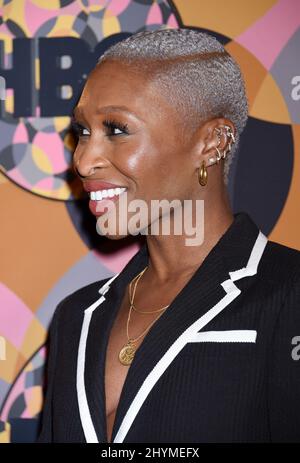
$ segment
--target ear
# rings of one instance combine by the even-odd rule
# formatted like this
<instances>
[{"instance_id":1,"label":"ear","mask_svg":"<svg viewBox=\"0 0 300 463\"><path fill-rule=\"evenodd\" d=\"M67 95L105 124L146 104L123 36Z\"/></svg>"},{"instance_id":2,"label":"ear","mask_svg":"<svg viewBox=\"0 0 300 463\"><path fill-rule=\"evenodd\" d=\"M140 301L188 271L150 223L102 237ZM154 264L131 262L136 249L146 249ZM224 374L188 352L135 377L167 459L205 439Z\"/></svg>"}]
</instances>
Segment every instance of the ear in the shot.
<instances>
[{"instance_id":1,"label":"ear","mask_svg":"<svg viewBox=\"0 0 300 463\"><path fill-rule=\"evenodd\" d=\"M223 118L215 118L204 123L201 128L199 135L201 138L203 148L201 152L201 156L199 158L200 164L204 161L206 166L208 166L221 163L222 160L230 150L232 144L235 140L236 131L233 123L229 119ZM226 126L230 128L229 133ZM232 135L228 135L231 131Z\"/></svg>"}]
</instances>

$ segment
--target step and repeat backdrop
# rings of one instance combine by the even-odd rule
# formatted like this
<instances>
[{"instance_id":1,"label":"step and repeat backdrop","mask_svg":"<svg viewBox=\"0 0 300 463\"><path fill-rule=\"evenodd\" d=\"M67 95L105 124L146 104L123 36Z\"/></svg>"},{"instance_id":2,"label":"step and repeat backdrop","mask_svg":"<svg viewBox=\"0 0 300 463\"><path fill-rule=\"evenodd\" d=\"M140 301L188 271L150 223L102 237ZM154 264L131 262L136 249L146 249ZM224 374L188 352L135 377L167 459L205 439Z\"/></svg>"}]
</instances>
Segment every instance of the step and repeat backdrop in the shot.
<instances>
[{"instance_id":1,"label":"step and repeat backdrop","mask_svg":"<svg viewBox=\"0 0 300 463\"><path fill-rule=\"evenodd\" d=\"M5 0L0 4L0 260L0 442L34 442L38 432L43 400L44 368L46 357L45 342L50 321L59 301L80 287L113 275L122 269L139 248L140 243L132 237L113 243L97 234L94 219L88 210L87 201L71 168L74 141L70 132L70 116L88 74L101 54L112 44L139 31L166 28L187 27L201 30L216 36L239 63L245 77L250 110L248 123L241 141L240 150L231 167L228 189L233 211L246 210L270 239L300 250L299 200L300 196L300 2L296 0L178 0L174 1L160 0Z\"/></svg>"}]
</instances>

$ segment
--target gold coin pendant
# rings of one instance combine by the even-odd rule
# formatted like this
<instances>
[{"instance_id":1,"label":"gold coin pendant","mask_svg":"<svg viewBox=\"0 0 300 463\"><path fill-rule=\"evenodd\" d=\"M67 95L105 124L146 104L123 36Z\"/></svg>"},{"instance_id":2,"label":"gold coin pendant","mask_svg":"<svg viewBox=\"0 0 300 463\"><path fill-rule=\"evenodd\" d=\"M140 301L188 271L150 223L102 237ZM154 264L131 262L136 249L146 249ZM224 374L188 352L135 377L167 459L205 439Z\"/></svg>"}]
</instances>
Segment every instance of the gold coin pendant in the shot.
<instances>
[{"instance_id":1,"label":"gold coin pendant","mask_svg":"<svg viewBox=\"0 0 300 463\"><path fill-rule=\"evenodd\" d=\"M129 342L120 350L119 354L119 358L120 362L124 365L130 365L134 357L135 353L135 348L132 344L132 343Z\"/></svg>"}]
</instances>

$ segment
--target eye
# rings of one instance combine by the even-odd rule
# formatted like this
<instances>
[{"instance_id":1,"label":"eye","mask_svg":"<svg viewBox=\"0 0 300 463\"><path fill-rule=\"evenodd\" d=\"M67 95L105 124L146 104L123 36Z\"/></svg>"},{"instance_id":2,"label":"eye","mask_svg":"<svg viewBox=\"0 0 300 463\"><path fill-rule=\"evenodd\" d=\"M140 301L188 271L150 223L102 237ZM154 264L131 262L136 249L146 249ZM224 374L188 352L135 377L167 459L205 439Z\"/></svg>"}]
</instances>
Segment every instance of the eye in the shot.
<instances>
[{"instance_id":1,"label":"eye","mask_svg":"<svg viewBox=\"0 0 300 463\"><path fill-rule=\"evenodd\" d=\"M103 125L108 129L108 136L113 136L126 134L130 133L128 131L128 126L127 124L123 124L114 120L111 120L107 119L103 121ZM122 133L112 133L116 130L117 130Z\"/></svg>"},{"instance_id":2,"label":"eye","mask_svg":"<svg viewBox=\"0 0 300 463\"><path fill-rule=\"evenodd\" d=\"M71 124L72 129L78 138L91 135L90 134L90 131L82 125L77 122L74 119L73 121L72 119Z\"/></svg>"}]
</instances>

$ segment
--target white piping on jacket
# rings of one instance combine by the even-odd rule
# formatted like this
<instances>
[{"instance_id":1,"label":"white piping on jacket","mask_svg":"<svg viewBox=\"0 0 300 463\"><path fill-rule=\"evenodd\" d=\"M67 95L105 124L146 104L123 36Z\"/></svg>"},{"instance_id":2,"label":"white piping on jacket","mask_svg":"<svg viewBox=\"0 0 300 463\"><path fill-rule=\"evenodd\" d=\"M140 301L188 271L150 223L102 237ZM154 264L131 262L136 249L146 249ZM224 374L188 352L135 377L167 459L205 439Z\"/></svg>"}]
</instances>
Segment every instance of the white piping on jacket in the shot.
<instances>
[{"instance_id":1,"label":"white piping on jacket","mask_svg":"<svg viewBox=\"0 0 300 463\"><path fill-rule=\"evenodd\" d=\"M145 379L125 415L114 439L112 443L119 443L123 442L136 416L150 392L161 376L185 345L193 339L198 332L236 298L242 292L233 282L242 278L256 274L258 265L268 240L268 239L260 230L249 257L246 267L229 273L230 278L221 283L226 293L224 297L191 325L177 338L154 367ZM100 299L95 302L85 310L84 320L80 338L77 368L77 387L78 399L81 421L87 443L98 442L96 432L91 417L87 400L84 381L85 361L85 354L88 332L92 314L95 309L105 300L104 294L109 290L109 284L120 274L115 274L99 291L102 295Z\"/></svg>"},{"instance_id":2,"label":"white piping on jacket","mask_svg":"<svg viewBox=\"0 0 300 463\"><path fill-rule=\"evenodd\" d=\"M86 393L84 377L85 373L85 361L87 338L91 319L93 312L105 299L104 295L109 289L110 284L119 274L118 272L102 286L99 291L101 297L85 310L83 323L81 332L77 363L77 379L76 381L79 411L85 438L88 443L98 443L98 439L95 430L90 413Z\"/></svg>"},{"instance_id":3,"label":"white piping on jacket","mask_svg":"<svg viewBox=\"0 0 300 463\"><path fill-rule=\"evenodd\" d=\"M189 343L208 342L216 342L231 343L229 342L238 343L256 343L257 331L255 330L225 330L223 331L205 331L197 333L188 341Z\"/></svg>"}]
</instances>

